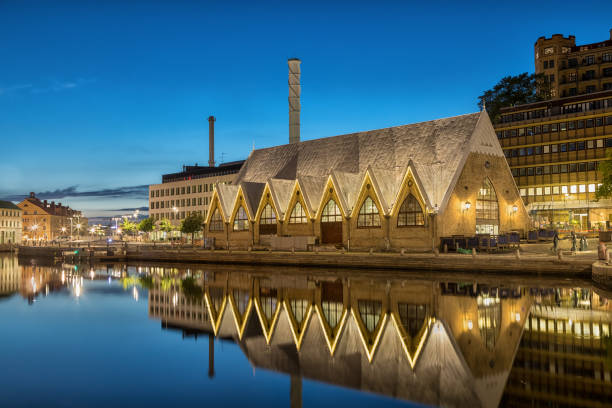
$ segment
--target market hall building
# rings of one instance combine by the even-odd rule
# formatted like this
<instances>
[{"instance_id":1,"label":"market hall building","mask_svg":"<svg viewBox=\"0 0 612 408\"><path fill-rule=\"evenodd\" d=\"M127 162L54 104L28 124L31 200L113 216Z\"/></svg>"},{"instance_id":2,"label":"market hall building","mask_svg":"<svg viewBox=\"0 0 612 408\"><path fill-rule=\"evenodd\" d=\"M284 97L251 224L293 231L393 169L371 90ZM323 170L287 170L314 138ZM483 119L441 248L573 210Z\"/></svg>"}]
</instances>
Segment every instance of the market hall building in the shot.
<instances>
[{"instance_id":1,"label":"market hall building","mask_svg":"<svg viewBox=\"0 0 612 408\"><path fill-rule=\"evenodd\" d=\"M399 249L426 251L439 246L441 237L457 235L498 234L513 231L525 232L529 227L528 216L488 115L481 112L408 125L293 143L253 151L240 170L234 184L217 184L206 219L205 238L214 238L215 246L221 248L269 247L275 249L305 249L315 244L342 246L348 249Z\"/></svg>"}]
</instances>

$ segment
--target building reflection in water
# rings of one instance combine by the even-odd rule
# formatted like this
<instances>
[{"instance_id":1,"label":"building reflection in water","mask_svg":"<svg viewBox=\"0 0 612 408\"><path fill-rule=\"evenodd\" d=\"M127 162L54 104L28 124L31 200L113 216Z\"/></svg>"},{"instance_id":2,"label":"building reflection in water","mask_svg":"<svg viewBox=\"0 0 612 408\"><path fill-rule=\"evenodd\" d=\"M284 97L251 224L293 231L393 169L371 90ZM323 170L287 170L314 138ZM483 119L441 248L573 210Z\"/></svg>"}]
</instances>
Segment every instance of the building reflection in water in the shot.
<instances>
[{"instance_id":1,"label":"building reflection in water","mask_svg":"<svg viewBox=\"0 0 612 408\"><path fill-rule=\"evenodd\" d=\"M429 405L485 407L506 406L607 406L612 399L610 332L612 321L612 302L588 283L531 279L523 280L521 286L511 279L462 276L460 281L438 279L433 275L398 275L296 270L295 274L263 273L264 269L213 267L180 268L114 265L91 268L75 268L69 265L48 267L31 264L18 266L14 258L0 257L0 298L19 293L28 300L65 288L75 294L76 286L86 279L120 279L137 302L147 298L150 318L160 320L163 327L181 330L184 336L206 335L209 339L208 377L215 377L214 353L215 337L236 342L254 367L285 373L290 377L291 406L300 407L302 403L302 378L310 379Z\"/></svg>"},{"instance_id":2,"label":"building reflection in water","mask_svg":"<svg viewBox=\"0 0 612 408\"><path fill-rule=\"evenodd\" d=\"M286 373L291 377L291 402L301 407L301 377L432 405L457 406L552 406L596 406L604 404L612 398L610 367L605 361L605 337L609 336L612 313L611 303L590 287L584 289L560 286L554 289L507 284L502 281L460 283L426 279L376 279L352 275L280 275L255 273L151 268L154 277L149 294L149 315L164 326L183 330L183 334L204 333L235 341L255 367ZM196 279L200 292L184 294L179 277L186 273ZM212 344L209 373L215 370Z\"/></svg>"}]
</instances>

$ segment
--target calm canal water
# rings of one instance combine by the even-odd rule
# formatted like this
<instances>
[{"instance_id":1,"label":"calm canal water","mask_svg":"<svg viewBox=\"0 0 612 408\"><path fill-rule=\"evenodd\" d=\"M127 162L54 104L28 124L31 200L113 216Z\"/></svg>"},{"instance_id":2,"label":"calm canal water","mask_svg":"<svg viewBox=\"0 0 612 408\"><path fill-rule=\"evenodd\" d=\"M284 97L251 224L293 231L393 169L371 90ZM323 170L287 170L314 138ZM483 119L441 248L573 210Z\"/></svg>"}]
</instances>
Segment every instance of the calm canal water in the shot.
<instances>
[{"instance_id":1,"label":"calm canal water","mask_svg":"<svg viewBox=\"0 0 612 408\"><path fill-rule=\"evenodd\" d=\"M502 406L594 407L612 405L612 344L610 340L612 300L588 282L470 275L415 274L307 269L148 265L47 265L0 254L0 388L3 407L153 407L209 405L228 406L430 406L489 407Z\"/></svg>"}]
</instances>

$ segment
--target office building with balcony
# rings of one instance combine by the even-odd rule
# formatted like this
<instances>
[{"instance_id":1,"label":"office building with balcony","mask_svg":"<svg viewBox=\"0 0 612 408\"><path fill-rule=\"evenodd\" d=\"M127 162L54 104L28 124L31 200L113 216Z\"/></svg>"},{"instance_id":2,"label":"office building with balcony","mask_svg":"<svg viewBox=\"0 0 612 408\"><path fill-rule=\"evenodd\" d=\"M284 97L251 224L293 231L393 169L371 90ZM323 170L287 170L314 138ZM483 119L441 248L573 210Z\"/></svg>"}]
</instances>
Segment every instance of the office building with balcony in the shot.
<instances>
[{"instance_id":1,"label":"office building with balcony","mask_svg":"<svg viewBox=\"0 0 612 408\"><path fill-rule=\"evenodd\" d=\"M575 36L564 37L560 34L555 34L550 38L540 37L534 45L535 61L535 74L542 74L549 80L551 87L551 95L552 99L588 94L601 91L612 90L612 28L610 34L610 39L600 42L582 45L576 45Z\"/></svg>"},{"instance_id":2,"label":"office building with balcony","mask_svg":"<svg viewBox=\"0 0 612 408\"><path fill-rule=\"evenodd\" d=\"M499 121L495 126L497 135L522 197L533 218L541 225L550 224L561 227L576 223L583 229L604 225L612 219L612 200L595 201L595 192L602 179L599 165L606 157L606 149L612 147L612 90L583 95L556 99L502 109Z\"/></svg>"}]
</instances>

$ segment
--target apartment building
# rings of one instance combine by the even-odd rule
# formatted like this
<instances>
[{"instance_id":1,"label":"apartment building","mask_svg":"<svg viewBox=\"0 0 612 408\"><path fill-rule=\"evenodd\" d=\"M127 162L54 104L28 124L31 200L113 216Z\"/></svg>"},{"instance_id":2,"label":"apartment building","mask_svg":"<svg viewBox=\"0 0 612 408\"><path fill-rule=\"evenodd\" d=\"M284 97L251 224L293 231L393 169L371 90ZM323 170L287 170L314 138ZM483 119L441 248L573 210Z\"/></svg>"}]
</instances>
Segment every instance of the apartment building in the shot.
<instances>
[{"instance_id":1,"label":"apartment building","mask_svg":"<svg viewBox=\"0 0 612 408\"><path fill-rule=\"evenodd\" d=\"M21 243L22 225L22 210L14 204L12 202L0 200L0 245Z\"/></svg>"},{"instance_id":2,"label":"apartment building","mask_svg":"<svg viewBox=\"0 0 612 408\"><path fill-rule=\"evenodd\" d=\"M524 202L534 219L541 224L578 224L584 229L612 222L612 202L608 200L595 201L595 192L602 179L599 165L606 157L606 149L612 147L612 90L556 99L502 109L499 123L495 124L496 133Z\"/></svg>"},{"instance_id":3,"label":"apartment building","mask_svg":"<svg viewBox=\"0 0 612 408\"><path fill-rule=\"evenodd\" d=\"M535 72L546 76L551 85L551 95L553 99L593 93L612 89L612 28L610 34L610 39L595 43L580 45L576 45L575 36L571 35L566 37L560 34L555 34L551 38L539 37L534 46L535 62Z\"/></svg>"},{"instance_id":4,"label":"apartment building","mask_svg":"<svg viewBox=\"0 0 612 408\"><path fill-rule=\"evenodd\" d=\"M57 239L61 237L75 237L87 234L88 219L82 216L81 212L73 209L60 203L50 202L38 199L32 191L30 195L17 205L23 212L22 219L22 240L48 241Z\"/></svg>"}]
</instances>

